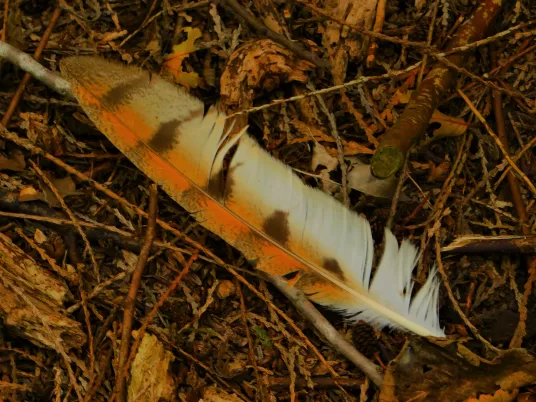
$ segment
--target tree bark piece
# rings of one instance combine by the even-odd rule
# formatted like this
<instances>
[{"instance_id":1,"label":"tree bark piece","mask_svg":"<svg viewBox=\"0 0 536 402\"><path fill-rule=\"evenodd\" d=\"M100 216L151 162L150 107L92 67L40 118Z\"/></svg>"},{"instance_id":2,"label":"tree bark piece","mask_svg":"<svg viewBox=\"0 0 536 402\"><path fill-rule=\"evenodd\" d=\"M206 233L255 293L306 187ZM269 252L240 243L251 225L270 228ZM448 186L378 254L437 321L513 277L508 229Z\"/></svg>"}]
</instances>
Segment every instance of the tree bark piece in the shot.
<instances>
[{"instance_id":1,"label":"tree bark piece","mask_svg":"<svg viewBox=\"0 0 536 402\"><path fill-rule=\"evenodd\" d=\"M38 265L32 258L27 255L6 236L0 233L0 317L7 327L36 345L53 349L60 353L75 348L80 348L86 341L86 336L80 323L65 316L62 312L64 302L72 297L66 284Z\"/></svg>"},{"instance_id":2,"label":"tree bark piece","mask_svg":"<svg viewBox=\"0 0 536 402\"><path fill-rule=\"evenodd\" d=\"M378 148L371 161L371 167L373 175L380 179L387 178L393 175L401 168L406 154L415 141L422 136L428 125L431 117L442 97L448 90L454 87L457 76L457 72L438 62L430 72L417 90L413 92L411 99L403 113L392 128L388 130L381 140ZM452 40L447 44L446 51L465 45L483 38L491 24L502 8L502 2L495 0L483 0L476 9L471 17L458 31ZM457 66L461 66L466 58L466 54L456 53L445 57L448 61Z\"/></svg>"}]
</instances>

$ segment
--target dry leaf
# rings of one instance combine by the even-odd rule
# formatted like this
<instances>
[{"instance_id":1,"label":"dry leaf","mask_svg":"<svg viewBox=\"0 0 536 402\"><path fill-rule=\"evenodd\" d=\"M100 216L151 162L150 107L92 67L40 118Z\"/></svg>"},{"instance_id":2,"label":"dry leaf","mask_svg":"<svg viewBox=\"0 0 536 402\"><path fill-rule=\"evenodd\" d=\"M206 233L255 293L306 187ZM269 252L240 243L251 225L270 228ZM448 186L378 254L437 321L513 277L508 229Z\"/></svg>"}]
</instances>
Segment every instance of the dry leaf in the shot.
<instances>
[{"instance_id":1,"label":"dry leaf","mask_svg":"<svg viewBox=\"0 0 536 402\"><path fill-rule=\"evenodd\" d=\"M2 156L0 156L0 170L23 171L25 170L26 166L24 155L18 151L14 151L9 159Z\"/></svg>"},{"instance_id":2,"label":"dry leaf","mask_svg":"<svg viewBox=\"0 0 536 402\"><path fill-rule=\"evenodd\" d=\"M173 357L172 353L165 350L161 342L153 335L146 333L142 340L130 370L131 378L128 389L128 401L137 401L141 402L146 401L171 401L175 400L175 381L168 371Z\"/></svg>"},{"instance_id":3,"label":"dry leaf","mask_svg":"<svg viewBox=\"0 0 536 402\"><path fill-rule=\"evenodd\" d=\"M374 151L356 142L352 141L344 142L343 140L343 152L345 156L349 156L361 154L367 154L371 155L375 152Z\"/></svg>"},{"instance_id":4,"label":"dry leaf","mask_svg":"<svg viewBox=\"0 0 536 402\"><path fill-rule=\"evenodd\" d=\"M117 267L120 268L129 273L132 273L134 270L138 260L138 255L127 250L123 249L121 249L123 257L122 259L118 259L116 262Z\"/></svg>"},{"instance_id":5,"label":"dry leaf","mask_svg":"<svg viewBox=\"0 0 536 402\"><path fill-rule=\"evenodd\" d=\"M327 149L319 143L315 143L311 164L312 171L317 171L318 166L323 166L326 168L321 170L317 173L320 178L320 185L323 190L328 193L332 194L338 191L340 186L332 181L330 177L330 172L336 169L339 164L337 158L331 156Z\"/></svg>"},{"instance_id":6,"label":"dry leaf","mask_svg":"<svg viewBox=\"0 0 536 402\"><path fill-rule=\"evenodd\" d=\"M27 187L21 190L18 197L18 202L24 202L40 200L45 202L53 207L57 207L61 206L55 195L49 187L45 184L43 184L45 190L39 191L31 187ZM67 177L58 179L49 177L52 183L62 197L64 198L68 196L81 194L81 192L76 191L76 185L70 176L65 176Z\"/></svg>"},{"instance_id":7,"label":"dry leaf","mask_svg":"<svg viewBox=\"0 0 536 402\"><path fill-rule=\"evenodd\" d=\"M347 176L348 180L348 184L351 188L366 194L382 198L392 198L395 192L397 184L397 180L394 176L384 180L381 180L374 177L371 172L370 165L362 163L355 158L352 162L352 166Z\"/></svg>"},{"instance_id":8,"label":"dry leaf","mask_svg":"<svg viewBox=\"0 0 536 402\"><path fill-rule=\"evenodd\" d=\"M314 148L312 158L311 167L314 172L320 164L321 165L327 168L328 172L330 172L336 169L338 165L338 161L336 157L331 156L329 152L327 151L325 147L318 143L316 143Z\"/></svg>"},{"instance_id":9,"label":"dry leaf","mask_svg":"<svg viewBox=\"0 0 536 402\"><path fill-rule=\"evenodd\" d=\"M182 30L188 33L186 41L174 46L172 53L165 58L163 65L164 68L172 74L177 83L188 88L195 88L199 85L200 79L199 75L194 72L187 72L183 71L182 61L189 56L189 54L197 50L194 42L203 35L198 28L187 27Z\"/></svg>"},{"instance_id":10,"label":"dry leaf","mask_svg":"<svg viewBox=\"0 0 536 402\"><path fill-rule=\"evenodd\" d=\"M41 244L47 241L48 240L46 236L40 229L36 229L35 233L34 234L34 240L37 244Z\"/></svg>"},{"instance_id":11,"label":"dry leaf","mask_svg":"<svg viewBox=\"0 0 536 402\"><path fill-rule=\"evenodd\" d=\"M232 281L227 280L223 280L218 286L216 293L217 295L220 299L224 299L234 294L235 292L235 286Z\"/></svg>"},{"instance_id":12,"label":"dry leaf","mask_svg":"<svg viewBox=\"0 0 536 402\"><path fill-rule=\"evenodd\" d=\"M433 131L433 135L434 139L446 137L452 137L462 135L467 129L468 125L463 119L451 117L444 114L437 110L435 110L429 123L439 123L441 126L437 129Z\"/></svg>"},{"instance_id":13,"label":"dry leaf","mask_svg":"<svg viewBox=\"0 0 536 402\"><path fill-rule=\"evenodd\" d=\"M450 166L450 162L448 161L444 161L438 165L436 165L432 162L429 163L429 170L428 181L430 182L441 181L445 180L449 172Z\"/></svg>"},{"instance_id":14,"label":"dry leaf","mask_svg":"<svg viewBox=\"0 0 536 402\"><path fill-rule=\"evenodd\" d=\"M469 398L466 402L511 402L515 401L519 391L508 392L503 390L498 390L492 395L481 394L478 398Z\"/></svg>"},{"instance_id":15,"label":"dry leaf","mask_svg":"<svg viewBox=\"0 0 536 402\"><path fill-rule=\"evenodd\" d=\"M199 402L241 402L244 401L235 394L230 394L222 389L215 386L211 386L204 389L203 393L203 397Z\"/></svg>"}]
</instances>

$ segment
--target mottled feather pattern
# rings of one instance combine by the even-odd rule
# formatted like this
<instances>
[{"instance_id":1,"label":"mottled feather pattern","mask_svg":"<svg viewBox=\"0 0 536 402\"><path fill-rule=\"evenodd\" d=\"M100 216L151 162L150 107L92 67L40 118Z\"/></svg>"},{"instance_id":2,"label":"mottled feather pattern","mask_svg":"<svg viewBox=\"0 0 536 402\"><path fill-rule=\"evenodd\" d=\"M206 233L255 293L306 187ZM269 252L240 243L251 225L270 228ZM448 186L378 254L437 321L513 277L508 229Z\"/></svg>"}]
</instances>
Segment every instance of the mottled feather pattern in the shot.
<instances>
[{"instance_id":1,"label":"mottled feather pattern","mask_svg":"<svg viewBox=\"0 0 536 402\"><path fill-rule=\"evenodd\" d=\"M411 276L417 257L417 249L405 240L400 247L392 232L385 230L386 246L375 273L371 275L374 249L369 223L325 193L307 186L287 166L270 156L244 130L231 139L226 138L225 123L227 117L212 106L205 115L203 103L172 83L134 67L128 67L93 57L71 57L62 60L61 69L80 104L101 132L144 173L161 186L167 194L196 218L200 224L242 252L247 259L255 262L255 267L272 275L285 277L289 285L299 287L314 302L334 309L352 320L364 319L379 328L386 326L401 328L426 336L444 336L439 324L437 304L439 285L434 271L416 294L412 297L413 284ZM223 180L223 159L234 146L235 150Z\"/></svg>"}]
</instances>

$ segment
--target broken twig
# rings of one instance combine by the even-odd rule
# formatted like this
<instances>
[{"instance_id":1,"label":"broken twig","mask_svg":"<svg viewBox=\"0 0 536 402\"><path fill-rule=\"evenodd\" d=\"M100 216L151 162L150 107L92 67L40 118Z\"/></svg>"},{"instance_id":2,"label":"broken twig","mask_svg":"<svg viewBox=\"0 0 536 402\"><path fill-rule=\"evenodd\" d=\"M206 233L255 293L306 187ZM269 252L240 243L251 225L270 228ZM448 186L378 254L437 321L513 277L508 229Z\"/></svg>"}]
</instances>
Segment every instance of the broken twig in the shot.
<instances>
[{"instance_id":1,"label":"broken twig","mask_svg":"<svg viewBox=\"0 0 536 402\"><path fill-rule=\"evenodd\" d=\"M391 129L386 132L381 141L379 146L371 160L371 169L374 176L381 179L385 179L396 173L402 166L405 156L412 144L422 136L427 128L431 117L438 105L443 95L454 86L457 75L455 71L437 63L412 96L402 115L398 119ZM482 38L501 9L503 3L492 0L483 0L474 12L472 16L458 31L454 37L447 45L447 50L462 46ZM467 56L463 54L458 53L447 56L445 60L456 66L461 66Z\"/></svg>"}]
</instances>

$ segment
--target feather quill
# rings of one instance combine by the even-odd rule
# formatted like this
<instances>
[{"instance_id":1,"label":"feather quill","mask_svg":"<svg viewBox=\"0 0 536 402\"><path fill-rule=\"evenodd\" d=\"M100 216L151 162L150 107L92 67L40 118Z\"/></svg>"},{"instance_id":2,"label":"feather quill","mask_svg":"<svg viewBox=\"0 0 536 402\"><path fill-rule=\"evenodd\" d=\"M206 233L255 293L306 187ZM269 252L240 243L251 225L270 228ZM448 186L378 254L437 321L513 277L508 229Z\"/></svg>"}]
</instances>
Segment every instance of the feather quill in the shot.
<instances>
[{"instance_id":1,"label":"feather quill","mask_svg":"<svg viewBox=\"0 0 536 402\"><path fill-rule=\"evenodd\" d=\"M78 101L98 129L145 174L161 186L167 194L196 218L201 225L216 234L241 252L255 267L272 275L283 277L289 285L298 287L314 302L333 309L352 320L362 319L379 328L387 326L408 330L423 336L444 336L438 317L438 301L439 283L434 271L416 294L412 297L413 283L411 275L417 259L417 249L406 239L400 246L390 230L385 231L385 248L375 273L372 278L373 242L368 222L323 192L305 185L287 166L270 156L244 130L230 140L226 138L226 116L213 107L205 114L202 102L168 81L135 68L93 57L70 57L62 60L60 66ZM234 146L235 150L228 167L224 170L224 159Z\"/></svg>"}]
</instances>

